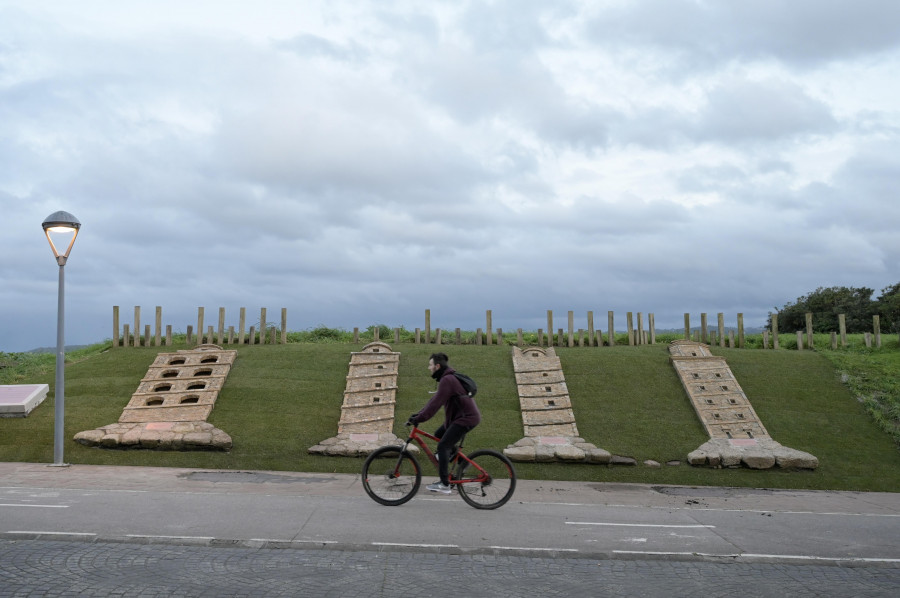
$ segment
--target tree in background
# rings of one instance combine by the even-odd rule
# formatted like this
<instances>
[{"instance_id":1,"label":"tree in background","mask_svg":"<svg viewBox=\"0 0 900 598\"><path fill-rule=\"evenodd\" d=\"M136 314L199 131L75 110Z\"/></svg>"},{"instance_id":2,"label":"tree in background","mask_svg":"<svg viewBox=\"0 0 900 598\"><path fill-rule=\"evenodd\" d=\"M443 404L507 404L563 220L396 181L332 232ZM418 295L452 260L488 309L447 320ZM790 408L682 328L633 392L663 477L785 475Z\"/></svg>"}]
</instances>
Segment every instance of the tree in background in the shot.
<instances>
[{"instance_id":1,"label":"tree in background","mask_svg":"<svg viewBox=\"0 0 900 598\"><path fill-rule=\"evenodd\" d=\"M881 318L881 327L883 331L900 332L900 281L891 286L884 288L877 300L877 310Z\"/></svg>"},{"instance_id":2,"label":"tree in background","mask_svg":"<svg viewBox=\"0 0 900 598\"><path fill-rule=\"evenodd\" d=\"M778 329L787 332L806 329L806 313L813 313L813 331L821 333L839 330L838 314L845 314L847 333L858 333L871 330L872 316L879 313L879 303L873 302L871 298L874 290L869 288L837 287L820 288L798 299L793 303L788 303L778 312ZM897 307L900 308L900 296L894 295ZM766 325L771 328L772 313ZM894 321L900 322L900 314ZM898 288L899 284L889 288Z\"/></svg>"}]
</instances>

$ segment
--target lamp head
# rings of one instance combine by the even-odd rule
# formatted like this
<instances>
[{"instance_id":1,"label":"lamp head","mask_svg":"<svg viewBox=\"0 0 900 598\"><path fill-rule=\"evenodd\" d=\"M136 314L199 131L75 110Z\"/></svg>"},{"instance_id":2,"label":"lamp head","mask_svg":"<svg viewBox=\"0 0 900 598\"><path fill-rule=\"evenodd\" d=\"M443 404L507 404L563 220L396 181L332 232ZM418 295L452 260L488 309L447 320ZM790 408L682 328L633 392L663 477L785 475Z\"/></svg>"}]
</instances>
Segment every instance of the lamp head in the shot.
<instances>
[{"instance_id":1,"label":"lamp head","mask_svg":"<svg viewBox=\"0 0 900 598\"><path fill-rule=\"evenodd\" d=\"M81 225L80 221L73 215L64 211L57 211L46 218L42 224L42 227L53 251L55 257L60 266L64 265L69 255ZM50 234L65 235L71 234L71 238L64 253L60 253Z\"/></svg>"}]
</instances>

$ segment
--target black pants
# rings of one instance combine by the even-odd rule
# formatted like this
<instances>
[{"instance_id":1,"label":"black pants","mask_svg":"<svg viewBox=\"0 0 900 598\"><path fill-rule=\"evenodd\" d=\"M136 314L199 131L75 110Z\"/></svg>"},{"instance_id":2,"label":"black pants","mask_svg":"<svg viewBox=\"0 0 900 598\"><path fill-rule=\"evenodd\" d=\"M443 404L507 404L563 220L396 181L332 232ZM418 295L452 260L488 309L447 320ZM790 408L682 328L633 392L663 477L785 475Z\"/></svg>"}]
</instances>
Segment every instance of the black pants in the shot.
<instances>
[{"instance_id":1,"label":"black pants","mask_svg":"<svg viewBox=\"0 0 900 598\"><path fill-rule=\"evenodd\" d=\"M473 428L456 424L452 424L447 428L443 425L438 428L434 434L439 440L437 448L440 481L445 485L449 485L449 463L454 453L454 449L465 434Z\"/></svg>"}]
</instances>

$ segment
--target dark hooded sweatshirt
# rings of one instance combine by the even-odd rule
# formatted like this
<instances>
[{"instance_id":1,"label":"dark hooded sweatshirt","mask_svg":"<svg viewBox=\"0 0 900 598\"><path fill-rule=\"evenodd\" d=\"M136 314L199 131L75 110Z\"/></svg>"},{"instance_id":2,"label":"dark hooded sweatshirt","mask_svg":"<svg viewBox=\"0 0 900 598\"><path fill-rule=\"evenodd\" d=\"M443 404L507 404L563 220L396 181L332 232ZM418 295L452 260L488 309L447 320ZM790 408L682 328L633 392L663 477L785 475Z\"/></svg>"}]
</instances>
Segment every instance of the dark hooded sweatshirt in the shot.
<instances>
[{"instance_id":1,"label":"dark hooded sweatshirt","mask_svg":"<svg viewBox=\"0 0 900 598\"><path fill-rule=\"evenodd\" d=\"M452 424L457 424L472 429L481 422L481 414L473 398L468 396L458 379L452 374L456 371L449 367L439 370L440 376L437 391L428 402L416 416L417 423L425 422L435 415L440 408L444 407L445 415L444 424L445 430Z\"/></svg>"}]
</instances>

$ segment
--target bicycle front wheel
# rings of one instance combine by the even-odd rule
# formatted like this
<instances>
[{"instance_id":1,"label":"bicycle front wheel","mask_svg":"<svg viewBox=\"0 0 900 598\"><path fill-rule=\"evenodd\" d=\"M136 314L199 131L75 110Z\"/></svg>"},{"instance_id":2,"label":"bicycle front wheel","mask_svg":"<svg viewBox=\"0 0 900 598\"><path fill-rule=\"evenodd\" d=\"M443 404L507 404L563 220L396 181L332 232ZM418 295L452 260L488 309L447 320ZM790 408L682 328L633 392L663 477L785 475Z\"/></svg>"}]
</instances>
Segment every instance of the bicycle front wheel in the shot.
<instances>
[{"instance_id":1,"label":"bicycle front wheel","mask_svg":"<svg viewBox=\"0 0 900 598\"><path fill-rule=\"evenodd\" d=\"M516 473L511 461L505 455L493 450L486 449L473 452L468 458L476 465L463 461L463 468L458 489L461 496L469 505L479 509L495 509L503 505L512 497L516 484Z\"/></svg>"},{"instance_id":2,"label":"bicycle front wheel","mask_svg":"<svg viewBox=\"0 0 900 598\"><path fill-rule=\"evenodd\" d=\"M364 463L362 471L363 486L367 494L378 503L389 506L398 506L410 500L418 491L421 481L421 471L418 463L414 456L399 446L384 446L372 452Z\"/></svg>"}]
</instances>

